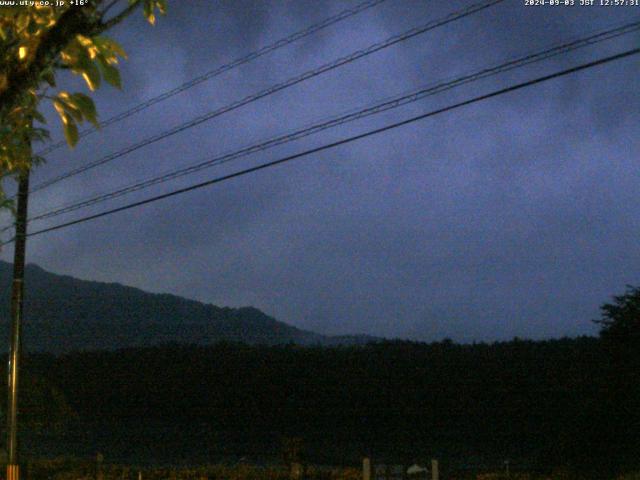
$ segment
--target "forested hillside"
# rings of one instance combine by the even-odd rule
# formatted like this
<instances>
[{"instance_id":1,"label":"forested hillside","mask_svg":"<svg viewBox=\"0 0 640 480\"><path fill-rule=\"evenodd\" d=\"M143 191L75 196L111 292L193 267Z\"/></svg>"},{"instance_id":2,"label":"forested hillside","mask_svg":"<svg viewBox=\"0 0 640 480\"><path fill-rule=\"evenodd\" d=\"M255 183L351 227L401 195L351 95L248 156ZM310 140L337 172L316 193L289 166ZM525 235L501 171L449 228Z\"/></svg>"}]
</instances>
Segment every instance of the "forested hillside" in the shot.
<instances>
[{"instance_id":1,"label":"forested hillside","mask_svg":"<svg viewBox=\"0 0 640 480\"><path fill-rule=\"evenodd\" d=\"M562 465L594 473L637 467L640 448L640 334L640 289L632 289L603 308L602 337L460 345L449 341L428 344L403 341L390 341L356 345L326 346L332 342L367 342L367 337L337 338L325 337L288 326L253 308L235 309L216 307L169 295L156 295L120 285L89 282L51 274L31 265L27 272L28 292L25 319L26 355L21 382L21 436L27 454L95 455L96 450L117 461L162 463L208 463L230 458L269 461L280 458L283 442L294 439L302 444L302 460L319 463L357 464L365 454L386 462L408 462L437 456L445 465L501 465L507 459L530 470ZM0 263L0 281L8 285L9 265ZM37 353L33 350L47 350L59 353Z\"/></svg>"},{"instance_id":2,"label":"forested hillside","mask_svg":"<svg viewBox=\"0 0 640 480\"><path fill-rule=\"evenodd\" d=\"M238 308L219 307L167 294L153 294L134 288L118 284L81 280L48 272L35 265L28 265L26 271L24 346L28 351L68 352L74 350L103 349L154 345L172 342L210 344L222 340L271 345L284 343L319 344L362 343L373 339L365 336L330 337L299 329L279 321L252 307ZM6 301L0 302L0 322L6 326L0 329L0 345L8 345L9 295ZM10 292L12 264L0 261L0 291Z\"/></svg>"},{"instance_id":3,"label":"forested hillside","mask_svg":"<svg viewBox=\"0 0 640 480\"><path fill-rule=\"evenodd\" d=\"M43 449L48 437L51 445L88 455L86 444L103 450L112 458L210 462L223 457L278 458L283 438L301 438L304 454L309 462L356 463L366 454L393 462L435 456L450 464L499 463L507 459L534 469L566 464L587 469L616 468L637 462L640 385L637 372L595 337L537 342L515 340L507 343L458 345L448 342L428 344L393 342L357 347L252 346L224 343L206 347L179 345L111 351L29 356L26 377L36 376L65 396L57 411L70 420L64 437L41 434L38 441L29 440L38 449ZM24 415L33 410L32 424L39 409L25 406Z\"/></svg>"}]
</instances>

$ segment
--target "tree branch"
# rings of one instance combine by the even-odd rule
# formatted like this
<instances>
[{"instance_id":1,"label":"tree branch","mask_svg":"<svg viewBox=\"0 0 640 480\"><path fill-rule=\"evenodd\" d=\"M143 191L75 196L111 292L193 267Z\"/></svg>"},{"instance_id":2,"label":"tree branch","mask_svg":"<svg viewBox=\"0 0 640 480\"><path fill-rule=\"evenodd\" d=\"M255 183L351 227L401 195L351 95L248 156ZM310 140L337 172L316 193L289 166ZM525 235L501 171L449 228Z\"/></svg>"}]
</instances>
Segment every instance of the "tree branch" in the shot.
<instances>
[{"instance_id":1,"label":"tree branch","mask_svg":"<svg viewBox=\"0 0 640 480\"><path fill-rule=\"evenodd\" d=\"M0 92L0 103L3 109L11 109L16 105L23 94L30 89L37 87L40 75L45 68L53 63L55 59L68 43L72 39L79 33L85 34L90 29L83 8L71 8L62 14L58 21L43 37L30 64L25 68L17 67L7 72L7 79L6 88Z\"/></svg>"},{"instance_id":2,"label":"tree branch","mask_svg":"<svg viewBox=\"0 0 640 480\"><path fill-rule=\"evenodd\" d=\"M104 22L95 14L95 9L71 8L64 12L53 27L44 35L31 62L26 68L21 65L6 72L6 87L0 91L0 113L9 111L18 104L22 96L31 89L37 89L42 72L49 66L53 64L61 52L76 35L80 34L88 37L92 37L101 33L119 23L132 13L141 4L140 0L137 0L108 21ZM94 7L98 6L102 0L96 0Z\"/></svg>"},{"instance_id":3,"label":"tree branch","mask_svg":"<svg viewBox=\"0 0 640 480\"><path fill-rule=\"evenodd\" d=\"M120 0L112 0L101 12L101 16L104 20L104 17L110 9L116 5Z\"/></svg>"},{"instance_id":4,"label":"tree branch","mask_svg":"<svg viewBox=\"0 0 640 480\"><path fill-rule=\"evenodd\" d=\"M106 30L116 25L122 21L132 13L140 4L142 0L137 0L131 4L126 8L116 15L107 21L101 24L102 27L101 30L102 31Z\"/></svg>"}]
</instances>

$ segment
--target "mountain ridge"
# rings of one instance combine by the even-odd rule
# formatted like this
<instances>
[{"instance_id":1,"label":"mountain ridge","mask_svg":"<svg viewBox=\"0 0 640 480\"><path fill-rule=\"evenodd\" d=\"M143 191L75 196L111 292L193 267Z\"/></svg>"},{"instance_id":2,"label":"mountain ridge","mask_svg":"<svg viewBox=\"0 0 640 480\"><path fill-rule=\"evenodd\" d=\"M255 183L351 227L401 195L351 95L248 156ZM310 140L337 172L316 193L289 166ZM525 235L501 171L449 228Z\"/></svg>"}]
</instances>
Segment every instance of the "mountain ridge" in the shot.
<instances>
[{"instance_id":1,"label":"mountain ridge","mask_svg":"<svg viewBox=\"0 0 640 480\"><path fill-rule=\"evenodd\" d=\"M380 339L363 335L329 336L298 328L280 321L253 307L221 307L167 293L152 293L119 283L77 279L71 276L52 273L31 262L25 269L25 283L26 287L24 311L24 344L27 350L60 353L76 350L114 349L133 346L149 346L175 342L206 345L222 341L270 345L292 343L302 345L346 345L363 344ZM11 284L12 264L0 261L0 287L8 294ZM7 326L0 333L0 340L8 345L9 301L0 303L0 324Z\"/></svg>"}]
</instances>

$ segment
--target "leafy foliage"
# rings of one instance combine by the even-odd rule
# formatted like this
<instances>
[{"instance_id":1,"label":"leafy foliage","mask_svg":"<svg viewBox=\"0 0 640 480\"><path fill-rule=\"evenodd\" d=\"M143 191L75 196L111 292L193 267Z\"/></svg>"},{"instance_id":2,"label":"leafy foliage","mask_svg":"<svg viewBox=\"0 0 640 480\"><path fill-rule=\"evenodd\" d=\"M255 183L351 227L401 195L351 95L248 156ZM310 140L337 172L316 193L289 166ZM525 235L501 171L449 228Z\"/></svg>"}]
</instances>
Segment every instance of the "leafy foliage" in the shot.
<instances>
[{"instance_id":1,"label":"leafy foliage","mask_svg":"<svg viewBox=\"0 0 640 480\"><path fill-rule=\"evenodd\" d=\"M164 14L167 8L166 0L128 0L120 12L107 19L107 10L119 3L100 0L87 0L86 6L78 7L67 2L62 6L47 6L36 3L32 6L7 6L0 8L0 179L10 176L44 160L32 156L31 143L49 138L49 131L44 127L45 119L39 110L43 99L51 100L60 117L67 142L72 148L78 141L78 124L87 120L98 128L98 116L93 100L85 94L60 91L51 95L48 90L56 88L56 73L61 70L68 70L82 77L91 92L100 87L102 80L117 88L122 88L118 62L127 55L117 42L100 34L123 20L140 5L145 16L152 25L156 20L156 12ZM0 208L10 206L0 186Z\"/></svg>"},{"instance_id":2,"label":"leafy foliage","mask_svg":"<svg viewBox=\"0 0 640 480\"><path fill-rule=\"evenodd\" d=\"M629 437L637 439L637 427L640 423L640 357L638 353L640 346L640 287L628 286L624 294L614 296L612 302L604 304L601 308L602 314L601 319L595 322L602 326L600 336L606 355L603 361L609 379L605 399L606 408L609 418L608 431L613 432L625 432L625 435L615 434L609 434L612 441L618 443L623 442Z\"/></svg>"},{"instance_id":3,"label":"leafy foliage","mask_svg":"<svg viewBox=\"0 0 640 480\"><path fill-rule=\"evenodd\" d=\"M604 304L601 308L602 312L602 319L594 321L602 326L601 335L605 338L620 343L628 343L636 345L640 345L640 287L627 286L627 290L624 294L613 297L613 303Z\"/></svg>"}]
</instances>

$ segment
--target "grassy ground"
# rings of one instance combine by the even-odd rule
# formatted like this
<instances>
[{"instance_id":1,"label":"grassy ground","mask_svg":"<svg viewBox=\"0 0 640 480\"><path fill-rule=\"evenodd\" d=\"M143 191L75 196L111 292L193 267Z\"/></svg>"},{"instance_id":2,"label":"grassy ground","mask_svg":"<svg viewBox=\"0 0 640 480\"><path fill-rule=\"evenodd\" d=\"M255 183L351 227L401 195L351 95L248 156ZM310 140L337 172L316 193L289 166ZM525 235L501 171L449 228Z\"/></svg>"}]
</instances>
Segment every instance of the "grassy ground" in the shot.
<instances>
[{"instance_id":1,"label":"grassy ground","mask_svg":"<svg viewBox=\"0 0 640 480\"><path fill-rule=\"evenodd\" d=\"M292 480L291 471L283 466L256 466L243 464L231 466L221 465L208 465L189 468L145 467L105 464L99 469L96 462L92 462L69 458L58 458L28 462L23 467L23 480L182 480ZM310 480L360 480L361 476L360 470L352 468L337 468L309 466L305 469L303 478Z\"/></svg>"},{"instance_id":2,"label":"grassy ground","mask_svg":"<svg viewBox=\"0 0 640 480\"><path fill-rule=\"evenodd\" d=\"M259 466L243 464L235 465L207 465L195 467L139 467L128 465L104 464L99 468L96 461L60 457L58 458L25 462L22 467L22 480L362 480L361 469L344 467L330 467L308 466L296 478L289 469L284 466ZM504 473L479 473L467 472L455 475L442 472L440 480L587 480L587 477L574 473L567 469L556 469L547 475L536 475L525 473L512 473L508 476ZM632 473L604 480L640 480L640 473Z\"/></svg>"}]
</instances>

